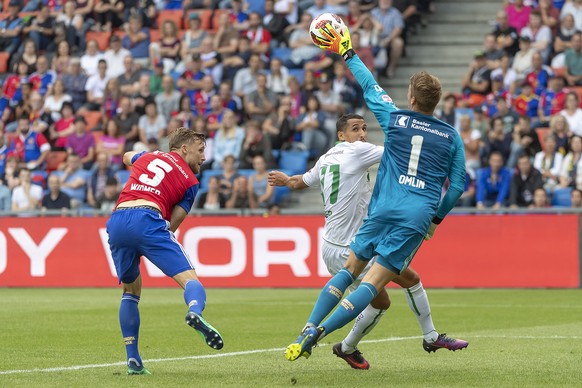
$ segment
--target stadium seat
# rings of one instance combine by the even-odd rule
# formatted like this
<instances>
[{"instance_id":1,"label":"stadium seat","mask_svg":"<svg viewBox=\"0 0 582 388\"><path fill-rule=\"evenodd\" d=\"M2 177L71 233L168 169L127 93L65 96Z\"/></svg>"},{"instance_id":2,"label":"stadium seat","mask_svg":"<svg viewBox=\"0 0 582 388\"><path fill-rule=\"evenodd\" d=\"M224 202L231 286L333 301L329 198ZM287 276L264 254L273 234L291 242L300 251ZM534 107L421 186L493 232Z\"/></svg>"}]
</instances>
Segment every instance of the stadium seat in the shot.
<instances>
[{"instance_id":1,"label":"stadium seat","mask_svg":"<svg viewBox=\"0 0 582 388\"><path fill-rule=\"evenodd\" d=\"M550 128L546 127L540 127L535 129L538 136L539 141L542 149L545 149L545 137L549 132L550 134Z\"/></svg>"},{"instance_id":2,"label":"stadium seat","mask_svg":"<svg viewBox=\"0 0 582 388\"><path fill-rule=\"evenodd\" d=\"M570 89L573 91L577 94L579 102L579 107L582 107L582 86L577 86Z\"/></svg>"},{"instance_id":3,"label":"stadium seat","mask_svg":"<svg viewBox=\"0 0 582 388\"><path fill-rule=\"evenodd\" d=\"M291 48L283 47L276 47L272 49L271 57L274 58L280 59L282 63L284 63L290 58L292 50Z\"/></svg>"},{"instance_id":4,"label":"stadium seat","mask_svg":"<svg viewBox=\"0 0 582 388\"><path fill-rule=\"evenodd\" d=\"M48 174L46 171L38 170L36 171L32 171L31 174L31 179L32 183L40 186L44 189L48 188L47 187L46 183L47 183Z\"/></svg>"},{"instance_id":5,"label":"stadium seat","mask_svg":"<svg viewBox=\"0 0 582 388\"><path fill-rule=\"evenodd\" d=\"M168 20L173 21L176 25L178 29L182 29L183 28L183 24L182 20L183 16L183 10L163 10L159 12L157 19L157 25L161 27L162 23Z\"/></svg>"},{"instance_id":6,"label":"stadium seat","mask_svg":"<svg viewBox=\"0 0 582 388\"><path fill-rule=\"evenodd\" d=\"M282 203L281 202L287 198L290 192L290 189L286 186L276 186L274 189L274 199L273 203L278 205Z\"/></svg>"},{"instance_id":7,"label":"stadium seat","mask_svg":"<svg viewBox=\"0 0 582 388\"><path fill-rule=\"evenodd\" d=\"M302 69L289 69L288 72L289 72L289 76L294 76L300 84L303 84L304 76L304 70Z\"/></svg>"},{"instance_id":8,"label":"stadium seat","mask_svg":"<svg viewBox=\"0 0 582 388\"><path fill-rule=\"evenodd\" d=\"M150 37L150 43L159 42L161 38L161 33L159 29L149 29Z\"/></svg>"},{"instance_id":9,"label":"stadium seat","mask_svg":"<svg viewBox=\"0 0 582 388\"><path fill-rule=\"evenodd\" d=\"M83 115L86 120L87 124L86 125L86 130L89 131L96 127L101 119L101 112L97 111L88 111L83 114Z\"/></svg>"},{"instance_id":10,"label":"stadium seat","mask_svg":"<svg viewBox=\"0 0 582 388\"><path fill-rule=\"evenodd\" d=\"M110 38L111 36L111 32L102 31L98 32L92 31L88 31L85 36L86 41L95 40L97 43L100 51L106 51L108 47Z\"/></svg>"},{"instance_id":11,"label":"stadium seat","mask_svg":"<svg viewBox=\"0 0 582 388\"><path fill-rule=\"evenodd\" d=\"M0 73L7 73L8 71L9 62L10 58L10 54L6 52L0 52Z\"/></svg>"},{"instance_id":12,"label":"stadium seat","mask_svg":"<svg viewBox=\"0 0 582 388\"><path fill-rule=\"evenodd\" d=\"M220 15L229 11L226 9L219 9L215 11L214 12L211 19L210 32L215 33L218 29Z\"/></svg>"},{"instance_id":13,"label":"stadium seat","mask_svg":"<svg viewBox=\"0 0 582 388\"><path fill-rule=\"evenodd\" d=\"M56 170L60 167L60 165L64 163L67 157L67 152L65 151L50 151L46 158L47 165L46 169L48 173L49 173Z\"/></svg>"},{"instance_id":14,"label":"stadium seat","mask_svg":"<svg viewBox=\"0 0 582 388\"><path fill-rule=\"evenodd\" d=\"M571 205L571 196L572 188L562 188L560 189L556 189L553 194L552 199L551 205L553 206L564 207L570 207Z\"/></svg>"},{"instance_id":15,"label":"stadium seat","mask_svg":"<svg viewBox=\"0 0 582 388\"><path fill-rule=\"evenodd\" d=\"M558 68L552 68L552 71L559 77L564 77L565 75L565 67L560 67Z\"/></svg>"},{"instance_id":16,"label":"stadium seat","mask_svg":"<svg viewBox=\"0 0 582 388\"><path fill-rule=\"evenodd\" d=\"M120 186L123 187L129 178L131 171L127 170L120 170L115 173L115 176L118 181Z\"/></svg>"},{"instance_id":17,"label":"stadium seat","mask_svg":"<svg viewBox=\"0 0 582 388\"><path fill-rule=\"evenodd\" d=\"M302 174L307 171L307 166L309 155L309 151L293 150L285 150L280 153L279 165L281 169L288 170L293 174L291 175Z\"/></svg>"},{"instance_id":18,"label":"stadium seat","mask_svg":"<svg viewBox=\"0 0 582 388\"><path fill-rule=\"evenodd\" d=\"M199 190L207 190L208 186L208 182L212 176L218 176L222 174L222 170L220 169L215 169L213 170L205 170L202 174L201 178L198 178L200 182Z\"/></svg>"},{"instance_id":19,"label":"stadium seat","mask_svg":"<svg viewBox=\"0 0 582 388\"><path fill-rule=\"evenodd\" d=\"M92 131L91 134L93 135L95 142L95 144L99 143L101 141L101 137L105 134L104 133L103 131Z\"/></svg>"}]
</instances>

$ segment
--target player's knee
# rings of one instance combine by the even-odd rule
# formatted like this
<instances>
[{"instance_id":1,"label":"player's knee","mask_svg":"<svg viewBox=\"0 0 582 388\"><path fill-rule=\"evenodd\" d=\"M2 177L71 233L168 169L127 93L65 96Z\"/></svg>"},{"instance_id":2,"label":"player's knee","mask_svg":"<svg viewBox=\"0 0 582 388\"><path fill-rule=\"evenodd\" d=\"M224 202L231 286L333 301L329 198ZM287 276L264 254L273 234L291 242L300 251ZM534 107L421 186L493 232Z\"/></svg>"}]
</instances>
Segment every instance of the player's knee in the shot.
<instances>
[{"instance_id":1,"label":"player's knee","mask_svg":"<svg viewBox=\"0 0 582 388\"><path fill-rule=\"evenodd\" d=\"M394 282L403 288L408 288L412 287L420 282L420 278L418 274L413 269L409 268L405 269L407 270L402 271L400 275L395 279L394 278Z\"/></svg>"},{"instance_id":2,"label":"player's knee","mask_svg":"<svg viewBox=\"0 0 582 388\"><path fill-rule=\"evenodd\" d=\"M371 304L374 308L382 310L386 310L390 307L391 303L391 301L388 294L384 288L372 301Z\"/></svg>"}]
</instances>

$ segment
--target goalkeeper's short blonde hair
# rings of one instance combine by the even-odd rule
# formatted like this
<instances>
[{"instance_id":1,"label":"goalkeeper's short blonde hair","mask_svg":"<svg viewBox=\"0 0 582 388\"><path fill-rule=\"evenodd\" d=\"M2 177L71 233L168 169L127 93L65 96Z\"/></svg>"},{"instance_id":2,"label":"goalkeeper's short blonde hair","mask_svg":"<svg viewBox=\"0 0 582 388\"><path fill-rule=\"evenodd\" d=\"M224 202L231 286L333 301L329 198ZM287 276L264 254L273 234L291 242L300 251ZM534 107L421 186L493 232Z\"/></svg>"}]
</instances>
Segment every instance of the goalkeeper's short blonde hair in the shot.
<instances>
[{"instance_id":1,"label":"goalkeeper's short blonde hair","mask_svg":"<svg viewBox=\"0 0 582 388\"><path fill-rule=\"evenodd\" d=\"M412 74L410 79L411 97L415 97L418 110L425 113L432 113L440 101L442 94L442 86L440 80L435 76L423 71Z\"/></svg>"}]
</instances>

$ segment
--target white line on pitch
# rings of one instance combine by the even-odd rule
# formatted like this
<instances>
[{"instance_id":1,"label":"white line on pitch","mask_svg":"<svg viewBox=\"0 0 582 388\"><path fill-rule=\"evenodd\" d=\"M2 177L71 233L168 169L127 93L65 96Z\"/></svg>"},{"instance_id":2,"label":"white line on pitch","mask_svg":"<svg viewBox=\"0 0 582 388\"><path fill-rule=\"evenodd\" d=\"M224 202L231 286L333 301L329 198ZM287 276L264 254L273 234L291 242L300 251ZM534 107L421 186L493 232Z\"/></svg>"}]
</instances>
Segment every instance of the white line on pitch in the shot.
<instances>
[{"instance_id":1,"label":"white line on pitch","mask_svg":"<svg viewBox=\"0 0 582 388\"><path fill-rule=\"evenodd\" d=\"M161 358L144 360L144 364L174 361L206 359L228 357L261 353L275 352L284 350L284 348L272 348L268 349L261 349L224 353L168 358ZM117 362L113 363L94 364L47 368L29 369L0 371L0 375L19 374L32 373L69 371L86 369L112 367L113 366L125 366L127 362ZM582 336L514 336L492 335L469 335L470 338L496 338L519 339L582 339ZM411 336L407 337L391 337L387 338L361 341L361 343L377 343L421 339L423 336ZM320 347L329 346L326 344L319 344Z\"/></svg>"}]
</instances>

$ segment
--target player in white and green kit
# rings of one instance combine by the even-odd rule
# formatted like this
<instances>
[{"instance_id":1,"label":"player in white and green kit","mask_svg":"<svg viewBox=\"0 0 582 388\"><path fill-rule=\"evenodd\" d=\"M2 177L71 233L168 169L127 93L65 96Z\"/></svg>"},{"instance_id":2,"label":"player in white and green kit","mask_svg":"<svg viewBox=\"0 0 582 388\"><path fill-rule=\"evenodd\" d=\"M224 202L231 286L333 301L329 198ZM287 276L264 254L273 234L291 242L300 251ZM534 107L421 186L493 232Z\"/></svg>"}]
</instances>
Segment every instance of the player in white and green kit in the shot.
<instances>
[{"instance_id":1,"label":"player in white and green kit","mask_svg":"<svg viewBox=\"0 0 582 388\"><path fill-rule=\"evenodd\" d=\"M353 114L341 116L336 125L339 142L318 160L315 166L305 174L290 177L280 171L272 171L269 175L270 184L278 186L287 186L295 190L318 186L321 191L324 204L325 223L323 237L322 257L330 273L335 276L345 265L350 253L349 245L365 217L372 194L369 181L368 167L380 162L384 148L367 142L367 127L363 117ZM369 369L369 363L357 348L359 341L374 328L390 304L387 292L383 289L358 317L352 330L344 340L333 347L333 352L355 369ZM425 341L440 337L432 322L429 303L418 274L410 268L406 268L395 281L405 289L406 298L422 329ZM349 287L350 291L355 290L371 265L368 265L353 284ZM426 349L432 351L437 349Z\"/></svg>"}]
</instances>

